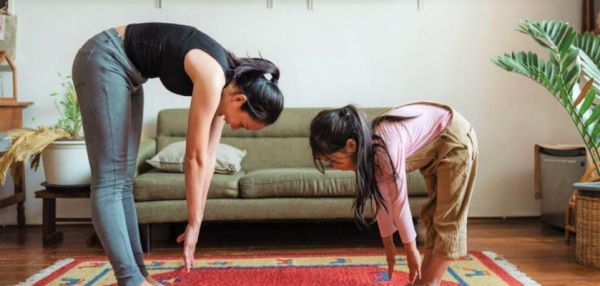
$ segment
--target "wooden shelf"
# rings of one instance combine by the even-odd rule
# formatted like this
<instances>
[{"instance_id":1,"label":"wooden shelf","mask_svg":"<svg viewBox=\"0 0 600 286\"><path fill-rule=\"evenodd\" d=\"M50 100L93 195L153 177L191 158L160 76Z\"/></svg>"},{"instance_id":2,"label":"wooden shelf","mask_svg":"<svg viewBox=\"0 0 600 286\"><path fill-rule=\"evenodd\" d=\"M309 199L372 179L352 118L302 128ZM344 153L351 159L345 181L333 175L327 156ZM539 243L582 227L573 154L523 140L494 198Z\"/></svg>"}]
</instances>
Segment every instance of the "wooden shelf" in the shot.
<instances>
[{"instance_id":1,"label":"wooden shelf","mask_svg":"<svg viewBox=\"0 0 600 286\"><path fill-rule=\"evenodd\" d=\"M0 100L0 108L3 107L15 107L19 108L20 107L24 108L33 104L33 102L18 102L11 100Z\"/></svg>"},{"instance_id":2,"label":"wooden shelf","mask_svg":"<svg viewBox=\"0 0 600 286\"><path fill-rule=\"evenodd\" d=\"M0 97L0 137L4 140L4 132L22 127L22 117L23 109L33 104L33 102L19 102L17 95L17 78L16 67L7 51L0 51L0 64L7 60L9 69L12 73L12 97ZM13 183L14 195L7 198L0 199L0 209L15 204L17 205L17 223L20 228L25 227L25 219L24 204L26 199L25 190L25 175L24 164L21 162L11 164L10 169ZM5 144L0 144L0 148L5 149ZM0 156L4 153L1 151Z\"/></svg>"},{"instance_id":3,"label":"wooden shelf","mask_svg":"<svg viewBox=\"0 0 600 286\"><path fill-rule=\"evenodd\" d=\"M6 131L22 127L22 113L23 109L33 104L32 102L20 102L13 100L0 100L0 132Z\"/></svg>"}]
</instances>

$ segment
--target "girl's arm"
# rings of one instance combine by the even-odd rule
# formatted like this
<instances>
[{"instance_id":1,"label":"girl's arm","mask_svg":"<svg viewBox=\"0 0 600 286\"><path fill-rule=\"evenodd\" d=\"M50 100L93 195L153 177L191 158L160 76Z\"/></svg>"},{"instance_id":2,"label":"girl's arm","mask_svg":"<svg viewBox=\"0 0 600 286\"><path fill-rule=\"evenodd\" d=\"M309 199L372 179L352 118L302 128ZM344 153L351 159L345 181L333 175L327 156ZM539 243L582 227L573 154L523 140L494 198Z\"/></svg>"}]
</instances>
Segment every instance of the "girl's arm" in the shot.
<instances>
[{"instance_id":1,"label":"girl's arm","mask_svg":"<svg viewBox=\"0 0 600 286\"><path fill-rule=\"evenodd\" d=\"M377 180L378 189L383 199L383 206L380 206L377 216L377 221L385 250L388 267L388 273L391 280L394 269L396 249L393 240L393 234L398 230L403 244L406 251L407 262L409 270L409 278L411 285L421 277L421 261L419 252L416 245L416 232L415 232L408 200L405 165L406 153L401 138L406 138L407 134L397 134L398 129L390 130L386 130L383 123L380 127L380 135L386 144L389 156L381 149L376 152ZM391 158L393 165L393 170L389 162ZM393 133L395 136L388 136Z\"/></svg>"},{"instance_id":2,"label":"girl's arm","mask_svg":"<svg viewBox=\"0 0 600 286\"><path fill-rule=\"evenodd\" d=\"M377 220L381 237L390 237L397 229L404 245L415 241L416 237L416 233L413 225L411 212L408 200L405 165L406 154L404 145L400 138L407 138L407 133L399 134L396 128L391 129L384 124L378 128L381 137L386 143L387 149L395 169L391 169L387 156L383 150L379 149L376 153L376 160L378 168L377 173L377 184L384 201L384 206L381 206L377 215ZM396 178L392 177L395 172Z\"/></svg>"}]
</instances>

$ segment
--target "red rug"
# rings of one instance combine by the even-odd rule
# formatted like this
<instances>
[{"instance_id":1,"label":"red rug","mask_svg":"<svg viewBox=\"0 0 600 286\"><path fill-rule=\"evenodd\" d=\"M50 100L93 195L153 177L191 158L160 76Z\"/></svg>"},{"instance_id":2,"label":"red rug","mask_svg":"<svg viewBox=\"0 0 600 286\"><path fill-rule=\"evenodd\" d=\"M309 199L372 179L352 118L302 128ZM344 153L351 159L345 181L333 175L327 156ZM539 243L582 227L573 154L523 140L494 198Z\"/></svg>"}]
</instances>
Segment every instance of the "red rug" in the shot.
<instances>
[{"instance_id":1,"label":"red rug","mask_svg":"<svg viewBox=\"0 0 600 286\"><path fill-rule=\"evenodd\" d=\"M334 254L319 254L309 253L274 255L207 256L196 259L193 270L188 273L182 270L183 262L180 257L170 257L150 256L146 257L147 268L153 278L167 285L254 286L291 286L295 285L310 286L318 286L341 285L345 286L362 285L405 285L408 281L408 271L404 257L398 256L393 281L389 279L386 269L385 259L380 252L370 252L366 253ZM453 262L444 276L442 285L539 285L525 275L517 271L515 267L493 253L473 251L463 259ZM115 279L111 268L106 258L79 258L63 260L33 276L20 285L115 285Z\"/></svg>"}]
</instances>

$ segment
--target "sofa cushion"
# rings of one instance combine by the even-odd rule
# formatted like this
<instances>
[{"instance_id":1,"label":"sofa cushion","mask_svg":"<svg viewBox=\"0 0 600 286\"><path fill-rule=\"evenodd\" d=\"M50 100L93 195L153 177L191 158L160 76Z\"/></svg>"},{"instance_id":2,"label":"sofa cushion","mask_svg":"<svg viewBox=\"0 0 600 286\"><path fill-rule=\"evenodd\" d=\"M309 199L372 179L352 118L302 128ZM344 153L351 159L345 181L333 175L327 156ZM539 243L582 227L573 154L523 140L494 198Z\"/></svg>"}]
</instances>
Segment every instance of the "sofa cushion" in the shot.
<instances>
[{"instance_id":1,"label":"sofa cushion","mask_svg":"<svg viewBox=\"0 0 600 286\"><path fill-rule=\"evenodd\" d=\"M185 200L185 175L181 173L175 173L161 172L154 169L146 173L139 175L134 182L134 196L136 201L174 200ZM214 174L208 194L208 198L234 198L238 197L238 180L245 175L244 171L229 175L221 174Z\"/></svg>"},{"instance_id":2,"label":"sofa cushion","mask_svg":"<svg viewBox=\"0 0 600 286\"><path fill-rule=\"evenodd\" d=\"M239 181L239 193L242 198L261 198L284 197L353 197L355 193L355 179L354 172L349 171L327 170L323 175L317 170L313 168L280 168L276 169L267 169L257 170L250 172ZM408 192L410 196L426 196L427 192L423 178L419 172L410 172L407 177Z\"/></svg>"},{"instance_id":3,"label":"sofa cushion","mask_svg":"<svg viewBox=\"0 0 600 286\"><path fill-rule=\"evenodd\" d=\"M323 174L314 168L277 168L275 169L263 169L250 172L240 180L239 186L240 197L245 198L293 197L352 197L354 194L354 173L346 171L328 170Z\"/></svg>"},{"instance_id":4,"label":"sofa cushion","mask_svg":"<svg viewBox=\"0 0 600 286\"><path fill-rule=\"evenodd\" d=\"M420 172L421 171L416 170L407 174L407 181L408 193L410 197L426 197L428 194L425 182L423 177Z\"/></svg>"},{"instance_id":5,"label":"sofa cushion","mask_svg":"<svg viewBox=\"0 0 600 286\"><path fill-rule=\"evenodd\" d=\"M245 199L213 199L207 200L204 214L203 221L249 221L253 220L260 221L270 220L288 222L292 220L344 220L353 219L353 213L352 209L353 197L330 197L328 198L267 198ZM136 202L136 208L138 216L138 222L142 224L149 223L182 222L187 222L188 216L185 200L170 200L168 201L156 201ZM413 217L418 217L422 206L429 200L425 197L410 197L409 204ZM366 213L370 214L370 208L366 208Z\"/></svg>"}]
</instances>

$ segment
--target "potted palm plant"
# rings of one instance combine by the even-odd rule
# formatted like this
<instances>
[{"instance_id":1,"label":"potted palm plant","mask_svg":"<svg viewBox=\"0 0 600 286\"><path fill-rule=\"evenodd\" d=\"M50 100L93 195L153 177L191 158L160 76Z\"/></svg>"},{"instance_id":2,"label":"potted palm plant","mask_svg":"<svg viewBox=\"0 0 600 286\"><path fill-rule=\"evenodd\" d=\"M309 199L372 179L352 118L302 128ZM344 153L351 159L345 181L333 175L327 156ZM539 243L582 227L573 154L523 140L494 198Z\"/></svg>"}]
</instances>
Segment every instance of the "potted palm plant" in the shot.
<instances>
[{"instance_id":1,"label":"potted palm plant","mask_svg":"<svg viewBox=\"0 0 600 286\"><path fill-rule=\"evenodd\" d=\"M578 130L587 148L589 161L588 167L581 181L596 181L600 176L600 156L599 152L600 140L600 97L598 91L600 87L600 38L590 33L579 33L567 23L558 21L546 21L538 22L526 20L519 26L518 31L530 36L549 53L548 59L544 60L534 52L516 52L508 53L493 60L496 65L508 71L517 73L532 79L546 88L567 111Z\"/></svg>"},{"instance_id":2,"label":"potted palm plant","mask_svg":"<svg viewBox=\"0 0 600 286\"><path fill-rule=\"evenodd\" d=\"M0 184L4 183L6 171L13 162L31 159L31 169L37 169L41 158L43 162L46 179L46 184L56 186L88 185L90 181L90 172L85 143L81 134L82 124L81 116L75 90L70 76L59 75L62 81L62 91L50 94L51 96L60 98L55 103L60 115L58 123L52 126L41 126L37 128L22 128L9 131L7 138L11 144L4 156L0 158Z\"/></svg>"}]
</instances>

